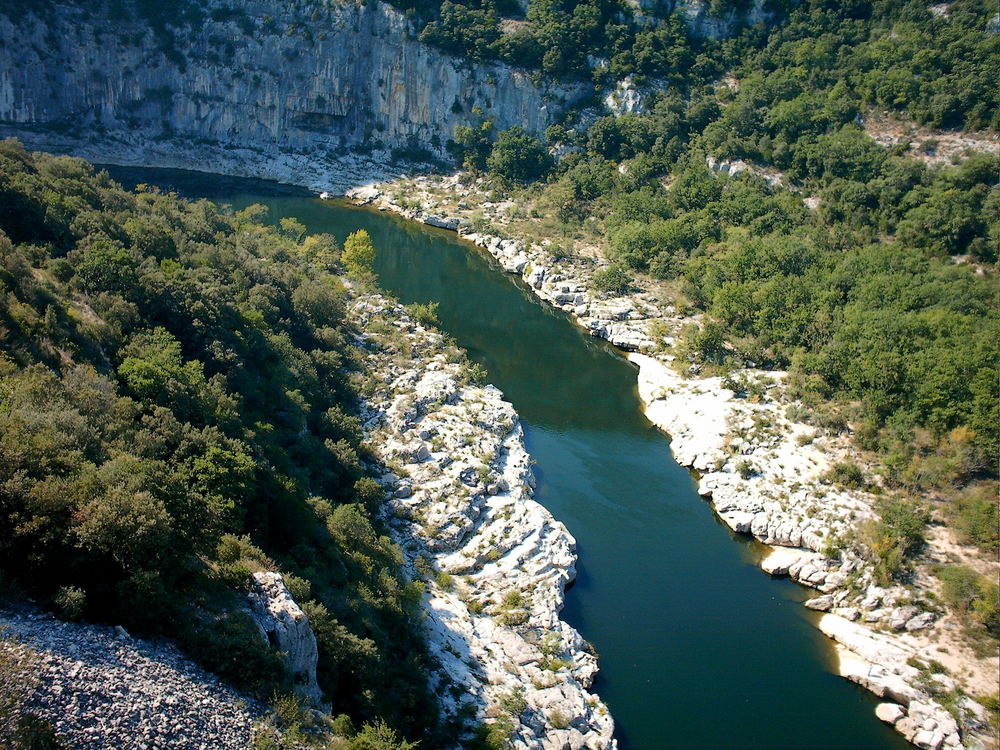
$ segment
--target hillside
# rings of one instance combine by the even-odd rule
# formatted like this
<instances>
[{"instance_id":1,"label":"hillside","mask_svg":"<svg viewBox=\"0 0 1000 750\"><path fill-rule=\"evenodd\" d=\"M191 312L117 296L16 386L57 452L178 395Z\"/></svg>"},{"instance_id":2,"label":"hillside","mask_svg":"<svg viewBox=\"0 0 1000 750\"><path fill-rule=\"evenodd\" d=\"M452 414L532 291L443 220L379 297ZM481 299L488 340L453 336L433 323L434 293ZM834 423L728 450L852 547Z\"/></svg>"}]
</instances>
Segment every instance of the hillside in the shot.
<instances>
[{"instance_id":1,"label":"hillside","mask_svg":"<svg viewBox=\"0 0 1000 750\"><path fill-rule=\"evenodd\" d=\"M45 602L65 616L121 624L140 634L170 636L203 665L244 690L268 700L293 688L279 657L262 641L242 605L253 571L280 570L307 614L319 641L319 682L327 702L359 723L383 717L410 737L434 736L436 708L426 684L426 650L414 620L422 589L401 572L401 554L373 517L383 491L366 474L354 391L346 374L358 366L348 345L338 248L329 236L308 236L292 222L278 232L255 223L255 211L227 214L208 202L189 203L155 191L128 193L81 160L30 154L10 140L0 145L0 250L2 257L0 432L0 570L9 593Z\"/></svg>"}]
</instances>

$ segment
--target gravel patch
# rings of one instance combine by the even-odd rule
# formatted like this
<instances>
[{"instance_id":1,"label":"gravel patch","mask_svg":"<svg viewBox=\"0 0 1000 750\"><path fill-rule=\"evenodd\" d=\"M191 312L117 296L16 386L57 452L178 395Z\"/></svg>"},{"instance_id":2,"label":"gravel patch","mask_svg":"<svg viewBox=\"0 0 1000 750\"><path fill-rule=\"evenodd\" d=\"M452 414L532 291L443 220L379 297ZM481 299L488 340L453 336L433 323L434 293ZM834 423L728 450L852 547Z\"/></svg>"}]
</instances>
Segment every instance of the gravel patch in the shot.
<instances>
[{"instance_id":1,"label":"gravel patch","mask_svg":"<svg viewBox=\"0 0 1000 750\"><path fill-rule=\"evenodd\" d=\"M172 644L133 638L119 627L66 623L44 613L0 610L0 628L4 636L28 645L37 652L40 684L29 702L34 712L52 721L58 736L70 745L83 750L163 750L169 749L213 750L245 749L250 740L254 720L265 712L260 705L221 682L218 678L197 666Z\"/></svg>"}]
</instances>

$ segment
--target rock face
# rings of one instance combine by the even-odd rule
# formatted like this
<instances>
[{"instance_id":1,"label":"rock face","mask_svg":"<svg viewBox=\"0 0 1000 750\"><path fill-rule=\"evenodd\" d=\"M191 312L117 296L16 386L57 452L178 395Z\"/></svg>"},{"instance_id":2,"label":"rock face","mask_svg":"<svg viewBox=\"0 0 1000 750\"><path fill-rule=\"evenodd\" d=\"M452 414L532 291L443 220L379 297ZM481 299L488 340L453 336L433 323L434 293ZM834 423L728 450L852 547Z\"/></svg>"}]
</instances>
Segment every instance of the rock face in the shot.
<instances>
[{"instance_id":1,"label":"rock face","mask_svg":"<svg viewBox=\"0 0 1000 750\"><path fill-rule=\"evenodd\" d=\"M457 124L477 125L483 117L492 117L498 130L517 124L538 133L582 92L582 87L538 86L526 74L502 65L474 64L418 42L407 18L383 2L308 3L306 8L276 0L246 0L234 11L222 0L203 3L203 23L159 33L142 20L127 22L73 5L52 5L40 11L7 15L0 7L0 134L20 136L30 147L70 150L79 155L154 166L175 166L303 181L283 160L304 154L317 173L340 157L353 156L334 170L345 180L360 167L352 148L371 153L374 163L389 164L392 149L442 156ZM326 179L324 188L344 188L336 180Z\"/></svg>"},{"instance_id":2,"label":"rock face","mask_svg":"<svg viewBox=\"0 0 1000 750\"><path fill-rule=\"evenodd\" d=\"M38 653L38 687L29 700L32 711L52 721L57 734L70 747L86 750L157 748L217 748L221 750L244 750L251 739L254 720L263 715L263 708L192 663L172 646L129 637L122 628L66 623L46 614L29 611L0 611L0 626L6 638L12 638ZM7 642L0 644L0 648L19 648Z\"/></svg>"},{"instance_id":3,"label":"rock face","mask_svg":"<svg viewBox=\"0 0 1000 750\"><path fill-rule=\"evenodd\" d=\"M447 715L454 717L478 715L482 721L509 721L511 746L517 750L614 750L613 721L605 705L588 689L597 671L597 660L578 633L559 618L566 584L575 577L575 541L564 526L531 497L534 481L516 412L495 387L471 385L441 335L415 324L398 305L367 295L351 303L351 319L380 333L362 335L356 343L365 352L366 368L377 382L362 411L367 444L391 471L381 478L387 492L387 521L404 552L413 575L425 579L424 612L430 650L442 668L430 679ZM397 343L383 332L389 325L397 331Z\"/></svg>"},{"instance_id":4,"label":"rock face","mask_svg":"<svg viewBox=\"0 0 1000 750\"><path fill-rule=\"evenodd\" d=\"M285 654L285 664L293 679L297 694L316 706L322 701L322 692L317 684L316 671L318 657L317 642L307 617L288 591L280 574L273 572L259 572L253 574L253 589L248 595L252 617L260 630L263 640L273 648Z\"/></svg>"}]
</instances>

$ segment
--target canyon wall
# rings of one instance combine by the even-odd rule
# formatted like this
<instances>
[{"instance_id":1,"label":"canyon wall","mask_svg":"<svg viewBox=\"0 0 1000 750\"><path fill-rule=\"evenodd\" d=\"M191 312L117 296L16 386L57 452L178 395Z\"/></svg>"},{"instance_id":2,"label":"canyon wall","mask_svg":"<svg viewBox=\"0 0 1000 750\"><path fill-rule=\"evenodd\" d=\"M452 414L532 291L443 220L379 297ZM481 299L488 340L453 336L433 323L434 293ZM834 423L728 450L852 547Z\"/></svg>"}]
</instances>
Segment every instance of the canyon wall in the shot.
<instances>
[{"instance_id":1,"label":"canyon wall","mask_svg":"<svg viewBox=\"0 0 1000 750\"><path fill-rule=\"evenodd\" d=\"M0 135L21 137L29 147L66 151L109 161L247 173L228 164L233 149L256 152L262 162L274 161L277 154L307 155L312 160L354 159L370 154L372 163L386 164L402 154L443 156L457 125L476 125L489 116L500 130L516 124L539 134L560 113L583 95L585 87L535 83L529 74L501 65L475 64L420 43L407 17L381 2L286 3L275 0L246 0L233 9L217 0L208 0L202 22L158 29L142 18L123 19L121 11L84 9L76 5L45 4L25 12L0 11ZM258 167L256 174L294 180L294 176Z\"/></svg>"}]
</instances>

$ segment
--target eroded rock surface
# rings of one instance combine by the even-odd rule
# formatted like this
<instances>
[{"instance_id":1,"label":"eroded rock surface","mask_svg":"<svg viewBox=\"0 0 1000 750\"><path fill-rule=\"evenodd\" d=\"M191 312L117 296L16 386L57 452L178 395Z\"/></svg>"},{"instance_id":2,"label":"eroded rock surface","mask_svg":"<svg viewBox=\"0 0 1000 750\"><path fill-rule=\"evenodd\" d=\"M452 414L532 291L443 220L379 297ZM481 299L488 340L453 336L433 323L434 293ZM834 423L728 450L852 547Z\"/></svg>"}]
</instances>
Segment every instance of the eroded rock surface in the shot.
<instances>
[{"instance_id":1,"label":"eroded rock surface","mask_svg":"<svg viewBox=\"0 0 1000 750\"><path fill-rule=\"evenodd\" d=\"M536 84L529 74L506 66L471 62L418 42L415 30L404 15L385 3L328 2L299 5L271 0L248 0L234 9L223 0L202 3L203 21L156 32L146 21L107 15L101 4L46 5L35 12L0 13L0 136L18 136L31 148L71 153L99 162L184 168L275 179L334 192L399 173L392 152L443 157L457 125L479 125L478 110L494 120L498 131L516 124L538 134L585 90L579 85Z\"/></svg>"},{"instance_id":2,"label":"eroded rock surface","mask_svg":"<svg viewBox=\"0 0 1000 750\"><path fill-rule=\"evenodd\" d=\"M317 682L316 671L318 659L317 642L307 617L286 587L280 572L258 572L253 574L252 590L248 595L251 615L260 632L264 642L285 655L285 665L292 677L296 692L311 704L321 704L322 694Z\"/></svg>"},{"instance_id":3,"label":"eroded rock surface","mask_svg":"<svg viewBox=\"0 0 1000 750\"><path fill-rule=\"evenodd\" d=\"M367 442L392 471L382 478L388 494L389 522L414 574L426 579L425 619L432 651L442 668L433 678L447 715L475 713L487 721L510 720L514 748L585 748L596 750L615 748L612 718L599 698L587 690L597 671L597 659L577 632L559 619L566 584L575 577L575 541L563 525L532 498L533 477L516 412L495 387L471 385L454 350L450 354L442 336L413 322L399 305L366 296L353 302L350 316L363 327L395 328L398 338L364 335L357 343L366 353L366 365L375 378L363 414Z\"/></svg>"}]
</instances>

